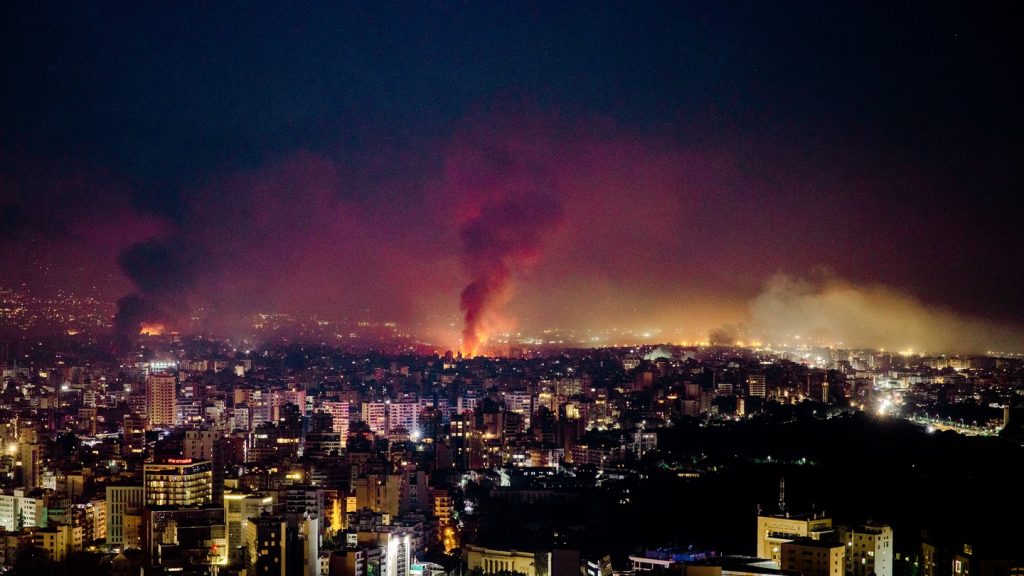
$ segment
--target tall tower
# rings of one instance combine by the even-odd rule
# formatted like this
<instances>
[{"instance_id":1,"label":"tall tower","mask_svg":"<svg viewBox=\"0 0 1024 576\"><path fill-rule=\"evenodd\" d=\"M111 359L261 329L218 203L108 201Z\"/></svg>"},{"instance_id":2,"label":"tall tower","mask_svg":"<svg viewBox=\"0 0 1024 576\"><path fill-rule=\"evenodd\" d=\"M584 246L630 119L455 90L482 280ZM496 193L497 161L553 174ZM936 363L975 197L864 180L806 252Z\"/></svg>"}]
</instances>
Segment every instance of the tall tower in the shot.
<instances>
[{"instance_id":1,"label":"tall tower","mask_svg":"<svg viewBox=\"0 0 1024 576\"><path fill-rule=\"evenodd\" d=\"M213 469L212 494L213 502L221 502L224 495L224 440L223 435L216 431L210 430L186 430L183 446L183 456L188 459L199 460L210 460Z\"/></svg>"},{"instance_id":2,"label":"tall tower","mask_svg":"<svg viewBox=\"0 0 1024 576\"><path fill-rule=\"evenodd\" d=\"M37 443L23 443L19 445L19 457L22 464L22 481L26 488L30 490L40 486L42 460L41 445Z\"/></svg>"},{"instance_id":3,"label":"tall tower","mask_svg":"<svg viewBox=\"0 0 1024 576\"><path fill-rule=\"evenodd\" d=\"M154 373L147 376L146 397L146 407L149 427L165 427L169 428L174 426L176 417L176 376L169 373Z\"/></svg>"},{"instance_id":4,"label":"tall tower","mask_svg":"<svg viewBox=\"0 0 1024 576\"><path fill-rule=\"evenodd\" d=\"M748 396L765 398L767 394L766 377L763 373L748 374L747 383L747 389Z\"/></svg>"},{"instance_id":5,"label":"tall tower","mask_svg":"<svg viewBox=\"0 0 1024 576\"><path fill-rule=\"evenodd\" d=\"M286 550L286 539L287 525L282 516L261 516L249 518L245 525L245 535L247 551L247 562L250 573L285 576L287 563Z\"/></svg>"}]
</instances>

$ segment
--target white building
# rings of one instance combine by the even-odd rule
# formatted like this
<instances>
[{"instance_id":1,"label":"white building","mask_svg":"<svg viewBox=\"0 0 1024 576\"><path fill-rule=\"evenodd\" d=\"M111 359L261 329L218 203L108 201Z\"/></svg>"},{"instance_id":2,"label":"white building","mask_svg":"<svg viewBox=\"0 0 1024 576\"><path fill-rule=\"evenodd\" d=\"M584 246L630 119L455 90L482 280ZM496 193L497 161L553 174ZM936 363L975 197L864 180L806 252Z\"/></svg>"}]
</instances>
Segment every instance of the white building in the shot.
<instances>
[{"instance_id":1,"label":"white building","mask_svg":"<svg viewBox=\"0 0 1024 576\"><path fill-rule=\"evenodd\" d=\"M364 402L362 405L362 419L375 434L387 434L387 406L385 402L381 401L375 402Z\"/></svg>"},{"instance_id":2,"label":"white building","mask_svg":"<svg viewBox=\"0 0 1024 576\"><path fill-rule=\"evenodd\" d=\"M106 514L106 541L109 546L116 548L122 548L125 542L124 521L124 515L137 514L143 505L144 493L143 486L111 486L107 485L106 490L105 510Z\"/></svg>"},{"instance_id":3,"label":"white building","mask_svg":"<svg viewBox=\"0 0 1024 576\"><path fill-rule=\"evenodd\" d=\"M37 527L37 522L45 518L44 511L45 505L43 500L25 496L23 490L16 490L11 494L0 494L0 527L7 531L14 531L19 527ZM44 521L41 527L46 525Z\"/></svg>"},{"instance_id":4,"label":"white building","mask_svg":"<svg viewBox=\"0 0 1024 576\"><path fill-rule=\"evenodd\" d=\"M893 534L891 526L868 524L863 526L851 527L839 527L840 542L846 544L846 574L854 576L892 576L893 570Z\"/></svg>"},{"instance_id":5,"label":"white building","mask_svg":"<svg viewBox=\"0 0 1024 576\"><path fill-rule=\"evenodd\" d=\"M508 410L524 416L524 425L529 428L530 422L530 418L533 408L533 396L527 390L514 390L504 394L505 405Z\"/></svg>"},{"instance_id":6,"label":"white building","mask_svg":"<svg viewBox=\"0 0 1024 576\"><path fill-rule=\"evenodd\" d=\"M350 422L349 417L350 403L346 401L326 401L321 403L321 409L332 416L332 431L341 434L343 446L345 444L348 435Z\"/></svg>"},{"instance_id":7,"label":"white building","mask_svg":"<svg viewBox=\"0 0 1024 576\"><path fill-rule=\"evenodd\" d=\"M400 427L412 433L418 430L418 426L419 402L415 400L404 400L390 403L388 407L388 431L394 430Z\"/></svg>"}]
</instances>

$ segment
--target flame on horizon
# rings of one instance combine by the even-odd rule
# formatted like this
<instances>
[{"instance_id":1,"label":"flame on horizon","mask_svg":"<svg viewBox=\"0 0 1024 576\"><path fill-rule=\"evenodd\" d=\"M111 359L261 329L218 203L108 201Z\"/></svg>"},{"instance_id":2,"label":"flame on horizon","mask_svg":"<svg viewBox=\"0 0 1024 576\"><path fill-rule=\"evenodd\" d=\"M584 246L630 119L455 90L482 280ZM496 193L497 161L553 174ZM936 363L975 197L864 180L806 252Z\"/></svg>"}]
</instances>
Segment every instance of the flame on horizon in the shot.
<instances>
[{"instance_id":1,"label":"flame on horizon","mask_svg":"<svg viewBox=\"0 0 1024 576\"><path fill-rule=\"evenodd\" d=\"M146 336L162 336L165 332L165 325L161 323L143 323L140 328L139 335Z\"/></svg>"}]
</instances>

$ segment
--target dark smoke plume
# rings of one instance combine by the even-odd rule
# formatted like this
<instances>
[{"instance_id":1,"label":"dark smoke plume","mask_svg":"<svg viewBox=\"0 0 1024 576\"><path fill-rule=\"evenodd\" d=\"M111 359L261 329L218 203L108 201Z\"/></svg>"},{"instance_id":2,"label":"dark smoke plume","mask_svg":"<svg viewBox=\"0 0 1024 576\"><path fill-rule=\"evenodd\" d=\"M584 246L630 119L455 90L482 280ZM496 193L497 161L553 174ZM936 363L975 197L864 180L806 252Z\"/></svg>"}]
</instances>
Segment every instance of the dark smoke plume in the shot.
<instances>
[{"instance_id":1,"label":"dark smoke plume","mask_svg":"<svg viewBox=\"0 0 1024 576\"><path fill-rule=\"evenodd\" d=\"M144 322L153 322L164 315L159 311L156 300L148 298L133 293L120 298L117 302L117 312L114 318L114 332L119 344L130 342L131 337L139 334Z\"/></svg>"},{"instance_id":2,"label":"dark smoke plume","mask_svg":"<svg viewBox=\"0 0 1024 576\"><path fill-rule=\"evenodd\" d=\"M340 186L336 163L320 156L300 151L258 170L238 173L212 180L200 188L185 192L182 210L168 232L131 245L121 252L117 262L136 290L120 300L114 326L120 338L136 336L144 323L159 323L174 327L202 307L205 321L226 324L254 311L257 306L273 306L272 296L286 291L290 285L308 286L308 292L322 292L325 282L318 283L302 264L314 257L339 258L345 246L340 240L351 224L339 194Z\"/></svg>"},{"instance_id":3,"label":"dark smoke plume","mask_svg":"<svg viewBox=\"0 0 1024 576\"><path fill-rule=\"evenodd\" d=\"M468 121L455 134L445 154L443 198L454 206L463 267L470 278L460 294L460 306L463 313L462 351L471 356L477 354L495 331L511 328L511 323L502 314L511 297L515 278L540 259L547 240L565 219L561 195L571 166L572 135L547 118L504 110Z\"/></svg>"},{"instance_id":4,"label":"dark smoke plume","mask_svg":"<svg viewBox=\"0 0 1024 576\"><path fill-rule=\"evenodd\" d=\"M460 306L464 313L463 348L470 355L475 354L486 343L500 309L510 296L512 273L539 257L545 237L553 231L562 219L563 212L561 207L544 194L527 192L506 197L486 198L476 215L466 220L459 229L466 265L473 280L461 291Z\"/></svg>"},{"instance_id":5,"label":"dark smoke plume","mask_svg":"<svg viewBox=\"0 0 1024 576\"><path fill-rule=\"evenodd\" d=\"M115 336L118 341L123 343L139 333L144 323L167 323L184 307L184 297L194 288L197 277L195 263L189 254L191 249L179 233L166 237L154 238L131 245L121 252L117 261L124 272L137 288L136 292L125 296L118 300L114 324Z\"/></svg>"}]
</instances>

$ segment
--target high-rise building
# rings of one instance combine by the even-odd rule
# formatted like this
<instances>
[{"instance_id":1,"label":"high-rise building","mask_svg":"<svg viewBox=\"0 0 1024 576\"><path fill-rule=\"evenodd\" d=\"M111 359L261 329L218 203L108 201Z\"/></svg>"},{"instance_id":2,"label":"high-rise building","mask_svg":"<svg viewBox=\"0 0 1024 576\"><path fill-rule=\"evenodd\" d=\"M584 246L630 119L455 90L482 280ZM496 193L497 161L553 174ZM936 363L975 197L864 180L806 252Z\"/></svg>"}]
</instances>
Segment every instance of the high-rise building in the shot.
<instances>
[{"instance_id":1,"label":"high-rise building","mask_svg":"<svg viewBox=\"0 0 1024 576\"><path fill-rule=\"evenodd\" d=\"M63 523L34 531L31 534L33 544L44 551L51 562L63 562L69 553L82 550L80 538L75 547L74 527ZM79 538L81 529L79 527Z\"/></svg>"},{"instance_id":2,"label":"high-rise building","mask_svg":"<svg viewBox=\"0 0 1024 576\"><path fill-rule=\"evenodd\" d=\"M154 565L165 566L172 569L187 563L205 565L224 565L229 561L224 509L218 505L202 507L143 507L141 520L143 548Z\"/></svg>"},{"instance_id":3,"label":"high-rise building","mask_svg":"<svg viewBox=\"0 0 1024 576\"><path fill-rule=\"evenodd\" d=\"M160 462L148 463L144 464L144 502L146 506L199 507L212 502L212 466L209 460L195 460L188 458L167 458Z\"/></svg>"},{"instance_id":4,"label":"high-rise building","mask_svg":"<svg viewBox=\"0 0 1024 576\"><path fill-rule=\"evenodd\" d=\"M380 401L376 402L364 402L362 405L362 420L369 426L370 430L377 434L387 434L387 403Z\"/></svg>"},{"instance_id":5,"label":"high-rise building","mask_svg":"<svg viewBox=\"0 0 1024 576\"><path fill-rule=\"evenodd\" d=\"M523 390L513 390L504 395L505 404L508 410L522 415L524 418L524 426L529 427L529 419L533 409L533 396L529 391Z\"/></svg>"},{"instance_id":6,"label":"high-rise building","mask_svg":"<svg viewBox=\"0 0 1024 576\"><path fill-rule=\"evenodd\" d=\"M28 490L41 486L40 482L42 473L42 456L41 445L37 443L23 443L19 444L19 458L21 463L22 477L22 482Z\"/></svg>"},{"instance_id":7,"label":"high-rise building","mask_svg":"<svg viewBox=\"0 0 1024 576\"><path fill-rule=\"evenodd\" d=\"M97 432L97 409L94 407L83 407L78 409L78 419L77 423L80 430L88 436L95 436Z\"/></svg>"},{"instance_id":8,"label":"high-rise building","mask_svg":"<svg viewBox=\"0 0 1024 576\"><path fill-rule=\"evenodd\" d=\"M264 494L226 493L224 497L225 518L227 527L228 549L229 560L233 562L241 558L245 545L245 536L249 519L258 517L265 513L270 514L273 510L273 496Z\"/></svg>"},{"instance_id":9,"label":"high-rise building","mask_svg":"<svg viewBox=\"0 0 1024 576\"><path fill-rule=\"evenodd\" d=\"M306 391L301 389L287 389L285 390L274 390L270 395L270 401L272 413L272 418L276 421L282 417L282 409L287 404L294 404L298 409L300 414L305 416L306 412Z\"/></svg>"},{"instance_id":10,"label":"high-rise building","mask_svg":"<svg viewBox=\"0 0 1024 576\"><path fill-rule=\"evenodd\" d=\"M781 569L795 572L805 576L844 576L845 570L845 547L844 543L821 540L813 540L809 538L802 538L791 541L781 543Z\"/></svg>"},{"instance_id":11,"label":"high-rise building","mask_svg":"<svg viewBox=\"0 0 1024 576\"><path fill-rule=\"evenodd\" d=\"M278 495L278 503L282 505L285 513L305 514L314 518L321 518L325 513L325 497L323 488L312 486L294 484L296 485L284 485L279 488Z\"/></svg>"},{"instance_id":12,"label":"high-rise building","mask_svg":"<svg viewBox=\"0 0 1024 576\"><path fill-rule=\"evenodd\" d=\"M288 544L296 557L292 558L289 573L299 574L298 562L301 561L303 576L317 576L321 574L320 561L320 518L306 516L296 520L297 530L290 533Z\"/></svg>"},{"instance_id":13,"label":"high-rise building","mask_svg":"<svg viewBox=\"0 0 1024 576\"><path fill-rule=\"evenodd\" d=\"M168 373L154 373L147 376L146 389L146 408L149 427L166 428L173 427L176 422L176 375Z\"/></svg>"},{"instance_id":14,"label":"high-rise building","mask_svg":"<svg viewBox=\"0 0 1024 576\"><path fill-rule=\"evenodd\" d=\"M212 496L214 502L219 502L223 496L224 478L224 438L220 432L209 430L186 430L183 445L183 456L188 459L198 460L209 460L212 465L213 480L212 485Z\"/></svg>"},{"instance_id":15,"label":"high-rise building","mask_svg":"<svg viewBox=\"0 0 1024 576\"><path fill-rule=\"evenodd\" d=\"M399 514L406 514L412 512L425 512L432 510L432 503L430 499L429 484L426 472L421 470L417 470L413 467L407 467L401 471L400 498Z\"/></svg>"},{"instance_id":16,"label":"high-rise building","mask_svg":"<svg viewBox=\"0 0 1024 576\"><path fill-rule=\"evenodd\" d=\"M221 437L220 433L208 430L186 430L183 446L183 456L187 458L207 460L212 460L216 441Z\"/></svg>"},{"instance_id":17,"label":"high-rise building","mask_svg":"<svg viewBox=\"0 0 1024 576\"><path fill-rule=\"evenodd\" d=\"M72 525L83 527L83 543L88 543L98 539L103 539L106 535L106 520L105 503L102 497L97 496L86 502L80 502L73 505L72 510Z\"/></svg>"},{"instance_id":18,"label":"high-rise building","mask_svg":"<svg viewBox=\"0 0 1024 576\"><path fill-rule=\"evenodd\" d=\"M390 514L392 517L397 516L400 510L401 498L401 476L396 474L390 475L383 475L370 474L352 480L352 490L356 497L358 509L367 508L373 511Z\"/></svg>"},{"instance_id":19,"label":"high-rise building","mask_svg":"<svg viewBox=\"0 0 1024 576\"><path fill-rule=\"evenodd\" d=\"M555 381L555 392L557 396L564 397L570 397L582 394L582 380L579 378L563 378Z\"/></svg>"},{"instance_id":20,"label":"high-rise building","mask_svg":"<svg viewBox=\"0 0 1024 576\"><path fill-rule=\"evenodd\" d=\"M305 435L304 452L305 456L328 455L333 453L342 455L345 444L342 434L333 432L310 432ZM325 413L320 415L327 416Z\"/></svg>"},{"instance_id":21,"label":"high-rise building","mask_svg":"<svg viewBox=\"0 0 1024 576\"><path fill-rule=\"evenodd\" d=\"M389 532L377 532L378 544L382 546L385 552L382 559L380 572L381 576L409 576L412 556L411 531L398 527L390 527Z\"/></svg>"},{"instance_id":22,"label":"high-rise building","mask_svg":"<svg viewBox=\"0 0 1024 576\"><path fill-rule=\"evenodd\" d=\"M122 455L125 456L138 455L144 452L146 445L146 433L147 425L146 416L131 413L124 416L123 432Z\"/></svg>"},{"instance_id":23,"label":"high-rise building","mask_svg":"<svg viewBox=\"0 0 1024 576\"><path fill-rule=\"evenodd\" d=\"M133 531L130 535L126 533L125 522L125 516L138 515L143 504L144 492L143 486L133 485L107 485L106 490L105 506L106 510L106 541L108 545L120 549L141 547L141 543L137 529Z\"/></svg>"},{"instance_id":24,"label":"high-rise building","mask_svg":"<svg viewBox=\"0 0 1024 576\"><path fill-rule=\"evenodd\" d=\"M409 434L418 432L418 418L420 407L418 400L404 400L390 403L387 416L388 424L388 432L393 431L399 428L404 428Z\"/></svg>"},{"instance_id":25,"label":"high-rise building","mask_svg":"<svg viewBox=\"0 0 1024 576\"><path fill-rule=\"evenodd\" d=\"M846 546L846 574L854 576L892 576L893 570L893 533L890 526L884 525L867 524L862 526L852 527L840 527L838 531L840 542Z\"/></svg>"},{"instance_id":26,"label":"high-rise building","mask_svg":"<svg viewBox=\"0 0 1024 576\"><path fill-rule=\"evenodd\" d=\"M776 515L759 515L757 519L757 533L756 552L758 557L774 561L777 565L781 565L782 547L783 543L803 538L818 540L833 532L832 520L823 514L793 515L786 513L780 513Z\"/></svg>"},{"instance_id":27,"label":"high-rise building","mask_svg":"<svg viewBox=\"0 0 1024 576\"><path fill-rule=\"evenodd\" d=\"M341 433L343 445L348 436L350 419L349 413L350 407L350 403L346 401L326 401L321 404L321 409L332 416L332 432Z\"/></svg>"},{"instance_id":28,"label":"high-rise building","mask_svg":"<svg viewBox=\"0 0 1024 576\"><path fill-rule=\"evenodd\" d=\"M22 528L42 527L46 525L47 512L45 498L37 498L26 495L24 490L17 489L11 494L0 494L0 529L15 533Z\"/></svg>"},{"instance_id":29,"label":"high-rise building","mask_svg":"<svg viewBox=\"0 0 1024 576\"><path fill-rule=\"evenodd\" d=\"M287 563L286 552L286 539L287 525L282 516L260 516L249 519L245 527L245 536L247 552L247 564L250 573L261 576L285 576Z\"/></svg>"},{"instance_id":30,"label":"high-rise building","mask_svg":"<svg viewBox=\"0 0 1024 576\"><path fill-rule=\"evenodd\" d=\"M763 398L767 396L766 381L766 376L763 374L749 374L747 380L747 388L749 396Z\"/></svg>"},{"instance_id":31,"label":"high-rise building","mask_svg":"<svg viewBox=\"0 0 1024 576\"><path fill-rule=\"evenodd\" d=\"M471 433L471 424L472 420L467 418L464 414L460 414L451 418L449 424L446 442L452 451L453 464L458 467L466 467L469 459L468 440Z\"/></svg>"},{"instance_id":32,"label":"high-rise building","mask_svg":"<svg viewBox=\"0 0 1024 576\"><path fill-rule=\"evenodd\" d=\"M456 546L455 537L455 533L452 523L452 498L447 490L440 489L436 489L431 492L433 504L433 516L437 519L438 527L438 532L437 537L445 552L448 553Z\"/></svg>"}]
</instances>

